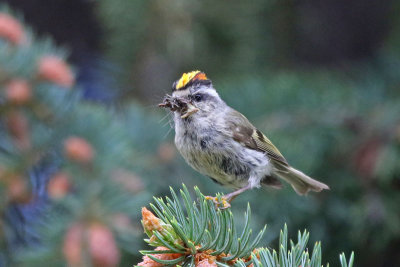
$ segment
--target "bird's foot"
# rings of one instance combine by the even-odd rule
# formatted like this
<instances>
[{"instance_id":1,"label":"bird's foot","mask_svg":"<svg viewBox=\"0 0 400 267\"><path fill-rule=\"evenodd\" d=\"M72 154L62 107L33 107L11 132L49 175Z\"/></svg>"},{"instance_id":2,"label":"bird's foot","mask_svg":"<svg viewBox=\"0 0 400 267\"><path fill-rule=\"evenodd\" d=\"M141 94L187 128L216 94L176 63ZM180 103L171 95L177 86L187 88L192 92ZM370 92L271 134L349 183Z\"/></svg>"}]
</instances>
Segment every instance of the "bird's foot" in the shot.
<instances>
[{"instance_id":1,"label":"bird's foot","mask_svg":"<svg viewBox=\"0 0 400 267\"><path fill-rule=\"evenodd\" d=\"M208 200L212 200L214 203L216 208L219 209L223 210L224 209L230 208L231 206L230 202L231 200L226 198L225 196L219 196L213 197L209 196L205 196L205 199Z\"/></svg>"}]
</instances>

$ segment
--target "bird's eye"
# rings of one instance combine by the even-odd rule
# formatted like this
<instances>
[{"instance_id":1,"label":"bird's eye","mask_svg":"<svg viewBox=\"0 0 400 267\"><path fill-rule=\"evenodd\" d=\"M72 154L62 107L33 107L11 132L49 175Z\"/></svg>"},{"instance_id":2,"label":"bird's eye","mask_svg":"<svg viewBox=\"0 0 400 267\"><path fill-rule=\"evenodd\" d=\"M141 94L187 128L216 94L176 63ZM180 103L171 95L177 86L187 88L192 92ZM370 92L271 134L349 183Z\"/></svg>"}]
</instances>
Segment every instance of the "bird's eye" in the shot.
<instances>
[{"instance_id":1,"label":"bird's eye","mask_svg":"<svg viewBox=\"0 0 400 267\"><path fill-rule=\"evenodd\" d=\"M203 95L201 94L195 94L194 96L193 94L193 99L197 102L201 101L203 99Z\"/></svg>"}]
</instances>

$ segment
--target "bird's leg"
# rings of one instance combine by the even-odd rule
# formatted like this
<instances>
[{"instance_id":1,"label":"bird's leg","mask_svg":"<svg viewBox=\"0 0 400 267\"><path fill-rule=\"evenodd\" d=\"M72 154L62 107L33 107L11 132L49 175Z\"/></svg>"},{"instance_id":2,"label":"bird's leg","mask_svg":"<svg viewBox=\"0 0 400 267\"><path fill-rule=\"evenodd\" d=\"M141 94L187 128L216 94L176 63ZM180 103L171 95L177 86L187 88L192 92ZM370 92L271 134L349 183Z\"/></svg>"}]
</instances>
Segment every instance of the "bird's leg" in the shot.
<instances>
[{"instance_id":1,"label":"bird's leg","mask_svg":"<svg viewBox=\"0 0 400 267\"><path fill-rule=\"evenodd\" d=\"M230 203L240 194L247 190L251 189L251 185L249 183L248 185L235 191L221 197L221 199L220 201L217 197L213 197L207 196L206 199L211 200L215 203L217 208L224 209L231 207L231 205Z\"/></svg>"},{"instance_id":2,"label":"bird's leg","mask_svg":"<svg viewBox=\"0 0 400 267\"><path fill-rule=\"evenodd\" d=\"M224 199L229 203L231 203L237 196L245 191L249 190L250 188L251 190L251 186L249 183L248 185L235 191L223 196L223 200Z\"/></svg>"}]
</instances>

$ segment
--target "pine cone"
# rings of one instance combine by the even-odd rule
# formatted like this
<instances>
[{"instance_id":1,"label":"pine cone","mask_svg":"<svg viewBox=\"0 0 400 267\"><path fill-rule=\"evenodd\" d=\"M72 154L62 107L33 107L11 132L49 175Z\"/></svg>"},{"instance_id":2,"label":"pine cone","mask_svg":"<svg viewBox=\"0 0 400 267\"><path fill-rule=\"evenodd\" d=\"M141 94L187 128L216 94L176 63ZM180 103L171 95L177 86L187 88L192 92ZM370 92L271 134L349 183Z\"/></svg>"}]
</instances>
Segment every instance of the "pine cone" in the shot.
<instances>
[{"instance_id":1,"label":"pine cone","mask_svg":"<svg viewBox=\"0 0 400 267\"><path fill-rule=\"evenodd\" d=\"M71 70L65 61L56 56L48 55L49 56L44 56L40 59L39 64L39 76L44 79L48 80L57 84L61 86L68 87L72 87L75 81L74 76Z\"/></svg>"},{"instance_id":2,"label":"pine cone","mask_svg":"<svg viewBox=\"0 0 400 267\"><path fill-rule=\"evenodd\" d=\"M85 139L78 137L69 137L64 143L64 151L67 158L80 163L89 163L93 160L94 156L94 151L92 147Z\"/></svg>"},{"instance_id":3,"label":"pine cone","mask_svg":"<svg viewBox=\"0 0 400 267\"><path fill-rule=\"evenodd\" d=\"M21 24L13 17L9 15L4 13L0 13L0 36L7 39L8 40L12 43L16 45L22 44L26 39L25 33Z\"/></svg>"}]
</instances>

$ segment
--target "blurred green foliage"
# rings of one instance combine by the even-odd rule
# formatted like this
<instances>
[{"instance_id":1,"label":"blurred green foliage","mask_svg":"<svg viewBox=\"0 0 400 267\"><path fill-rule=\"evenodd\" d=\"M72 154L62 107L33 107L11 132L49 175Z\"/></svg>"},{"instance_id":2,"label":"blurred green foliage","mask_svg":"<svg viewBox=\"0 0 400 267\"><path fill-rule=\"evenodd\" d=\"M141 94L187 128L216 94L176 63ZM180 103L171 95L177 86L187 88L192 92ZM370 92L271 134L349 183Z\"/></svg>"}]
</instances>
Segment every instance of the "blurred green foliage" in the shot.
<instances>
[{"instance_id":1,"label":"blurred green foliage","mask_svg":"<svg viewBox=\"0 0 400 267\"><path fill-rule=\"evenodd\" d=\"M266 222L276 232L286 221L292 230L307 227L317 240L324 240L324 250L331 263L339 250L355 250L361 266L392 266L400 263L397 251L400 247L400 214L398 206L400 199L400 58L398 47L400 22L397 15L400 5L396 2L378 4L375 0L368 5L359 1L349 6L343 3L329 3L278 1L161 1L147 1L121 2L103 1L99 6L101 19L110 32L106 39L105 52L124 69L125 77L122 82L132 97L145 100L143 111L151 118L156 107L147 105L157 103L183 71L199 69L207 73L214 85L228 104L242 112L274 142L291 164L330 185L331 191L299 198L289 187L281 191L261 190L245 194L238 199L233 208L243 210L248 200L253 206L255 221L260 225ZM224 189L191 170L177 154L176 159L165 165L167 170L161 184L179 184L183 181L189 185L199 185L203 192L211 194ZM173 131L166 137L170 125L163 126L164 122L150 124L147 120L140 127L152 135L157 132L148 145L172 143ZM325 37L332 40L327 46L304 46ZM316 59L324 51L330 61ZM332 29L332 37L324 35L327 28ZM143 144L146 153L153 151ZM337 52L342 44L342 55ZM360 32L369 33L361 37Z\"/></svg>"},{"instance_id":2,"label":"blurred green foliage","mask_svg":"<svg viewBox=\"0 0 400 267\"><path fill-rule=\"evenodd\" d=\"M351 7L340 1L228 1L162 0L140 1L102 0L95 3L98 19L105 31L102 41L103 52L121 71L118 80L126 93L121 96L119 106L113 109L78 101L66 106L64 97L69 94L56 87L38 85L34 97L47 104L60 120L58 125L51 125L54 132L40 126L43 121L34 121L39 127L31 129L36 144L56 142L70 134L82 135L99 149L98 180L105 181L114 168L123 167L130 175L141 179L146 190L141 189L136 192L124 192L127 188L106 182L92 195L104 205L103 223L110 226L123 252L121 267L139 261L140 238L139 217L140 208L153 196L167 195L169 186L180 186L183 181L190 189L197 184L203 193L212 195L226 190L188 167L174 147L170 118L155 106L183 72L199 69L206 73L227 103L244 114L272 140L292 165L331 186L331 191L299 197L288 186L282 190L255 190L241 195L233 204L234 213L244 211L248 202L252 205L254 229L268 223L269 233L263 243L277 244L278 233L286 221L294 236L296 229L309 229L314 240L323 240L324 261L337 262L337 253L355 251L359 266L400 266L400 214L398 204L400 200L400 98L399 3L372 1L368 4L360 0L352 2ZM49 246L42 253L19 258L28 266L34 263L32 258L44 255L39 261L58 266L62 260L61 243L70 221L84 217L86 203L81 207L68 198L51 206L58 212L46 226L42 237ZM16 73L28 79L34 79L36 57L55 48L43 42L19 57L20 61L0 59ZM95 182L85 179L90 175L68 164L61 166L74 174L74 182L84 185L73 196L84 199ZM117 210L128 216L129 229L118 229L111 216ZM0 145L13 150L10 139L2 138ZM30 106L24 108L24 114L31 116ZM8 136L4 128L1 136ZM2 156L1 163L9 161ZM53 53L63 56L58 50Z\"/></svg>"}]
</instances>

